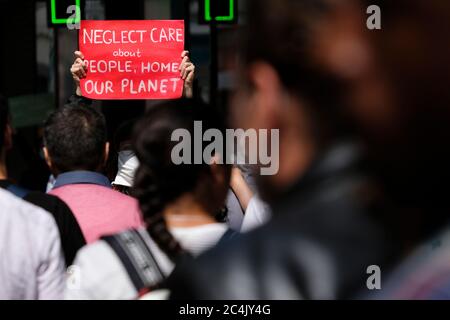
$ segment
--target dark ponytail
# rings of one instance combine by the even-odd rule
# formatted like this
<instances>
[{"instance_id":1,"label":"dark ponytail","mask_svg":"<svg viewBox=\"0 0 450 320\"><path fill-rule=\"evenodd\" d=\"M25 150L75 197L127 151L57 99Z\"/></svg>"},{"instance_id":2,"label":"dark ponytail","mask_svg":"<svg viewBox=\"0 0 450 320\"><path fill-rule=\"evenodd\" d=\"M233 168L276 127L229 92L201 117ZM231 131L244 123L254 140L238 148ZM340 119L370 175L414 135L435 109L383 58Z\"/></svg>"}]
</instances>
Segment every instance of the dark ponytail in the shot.
<instances>
[{"instance_id":1,"label":"dark ponytail","mask_svg":"<svg viewBox=\"0 0 450 320\"><path fill-rule=\"evenodd\" d=\"M192 193L197 201L213 216L224 202L227 186L220 188L210 188L212 175L209 164L185 164L175 165L171 158L172 148L179 142L171 141L172 132L177 129L185 129L193 135L194 121L202 121L203 129L214 128L224 131L224 126L218 116L208 107L201 102L183 99L171 101L155 107L148 112L137 124L134 131L133 146L140 163L135 175L134 194L138 201L150 235L160 248L172 261L176 262L178 258L186 253L167 228L163 213L165 207L175 201L184 194ZM223 169L227 172L227 166L223 165ZM191 155L194 151L192 146Z\"/></svg>"},{"instance_id":2,"label":"dark ponytail","mask_svg":"<svg viewBox=\"0 0 450 320\"><path fill-rule=\"evenodd\" d=\"M138 169L135 176L135 188L134 192L139 202L140 208L143 214L145 223L146 223L148 232L152 238L157 244L163 252L165 252L172 261L176 261L177 257L184 253L180 245L168 230L163 214L164 206L167 204L164 198L159 182L151 169L144 165L141 165Z\"/></svg>"}]
</instances>

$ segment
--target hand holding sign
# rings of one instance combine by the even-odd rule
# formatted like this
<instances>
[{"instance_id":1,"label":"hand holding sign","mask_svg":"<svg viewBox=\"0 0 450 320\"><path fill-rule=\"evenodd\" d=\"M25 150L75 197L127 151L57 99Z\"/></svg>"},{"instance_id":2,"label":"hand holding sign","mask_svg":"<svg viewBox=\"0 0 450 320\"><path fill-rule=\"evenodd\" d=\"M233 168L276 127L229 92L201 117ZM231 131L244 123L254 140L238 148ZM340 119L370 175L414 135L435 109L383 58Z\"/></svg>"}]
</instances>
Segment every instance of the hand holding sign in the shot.
<instances>
[{"instance_id":1,"label":"hand holding sign","mask_svg":"<svg viewBox=\"0 0 450 320\"><path fill-rule=\"evenodd\" d=\"M86 77L87 67L86 63L84 61L84 55L79 51L75 51L74 53L76 58L70 70L76 85L76 93L79 97L80 96L82 95L80 85L80 80Z\"/></svg>"},{"instance_id":2,"label":"hand holding sign","mask_svg":"<svg viewBox=\"0 0 450 320\"><path fill-rule=\"evenodd\" d=\"M188 52L183 51L184 43L184 22L178 21L82 21L79 39L81 52L75 52L76 59L70 71L76 83L80 83L80 93L86 97L96 99L164 99L179 98L185 90L186 97L192 95L192 83L195 68L189 59Z\"/></svg>"}]
</instances>

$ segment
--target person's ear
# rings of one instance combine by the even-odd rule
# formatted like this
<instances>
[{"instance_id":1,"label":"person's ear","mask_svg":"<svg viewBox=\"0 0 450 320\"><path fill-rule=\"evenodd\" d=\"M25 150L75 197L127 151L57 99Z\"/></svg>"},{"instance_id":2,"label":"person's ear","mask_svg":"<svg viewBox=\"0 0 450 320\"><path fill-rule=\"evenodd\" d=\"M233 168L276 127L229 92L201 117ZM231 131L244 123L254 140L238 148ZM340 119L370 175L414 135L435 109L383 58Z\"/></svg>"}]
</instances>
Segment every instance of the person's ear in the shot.
<instances>
[{"instance_id":1,"label":"person's ear","mask_svg":"<svg viewBox=\"0 0 450 320\"><path fill-rule=\"evenodd\" d=\"M254 62L249 69L249 75L253 88L253 100L258 109L258 116L259 128L267 129L276 128L280 112L282 112L280 105L283 99L284 93L283 87L279 76L275 69L270 64L263 62Z\"/></svg>"},{"instance_id":2,"label":"person's ear","mask_svg":"<svg viewBox=\"0 0 450 320\"><path fill-rule=\"evenodd\" d=\"M108 142L105 143L104 156L104 163L105 165L108 159L110 148L110 143Z\"/></svg>"},{"instance_id":3,"label":"person's ear","mask_svg":"<svg viewBox=\"0 0 450 320\"><path fill-rule=\"evenodd\" d=\"M44 158L48 167L49 167L51 171L52 169L52 161L47 148L44 145L43 150Z\"/></svg>"}]
</instances>

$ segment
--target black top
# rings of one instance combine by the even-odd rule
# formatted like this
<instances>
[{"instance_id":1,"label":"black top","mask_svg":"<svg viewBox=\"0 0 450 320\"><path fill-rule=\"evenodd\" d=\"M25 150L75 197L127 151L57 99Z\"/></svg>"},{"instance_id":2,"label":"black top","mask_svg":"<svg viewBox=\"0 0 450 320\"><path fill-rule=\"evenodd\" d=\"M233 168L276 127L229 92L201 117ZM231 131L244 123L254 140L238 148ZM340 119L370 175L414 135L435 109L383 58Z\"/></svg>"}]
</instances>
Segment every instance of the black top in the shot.
<instances>
[{"instance_id":1,"label":"black top","mask_svg":"<svg viewBox=\"0 0 450 320\"><path fill-rule=\"evenodd\" d=\"M28 202L42 208L52 214L54 218L60 233L62 249L64 254L66 265L71 265L78 250L86 244L86 242L78 223L69 207L60 199L58 197L40 192L30 191L25 193L23 199ZM4 180L0 180L0 188L7 189L12 184L10 181Z\"/></svg>"},{"instance_id":2,"label":"black top","mask_svg":"<svg viewBox=\"0 0 450 320\"><path fill-rule=\"evenodd\" d=\"M359 167L355 150L341 146L323 154L299 181L272 204L273 219L262 227L216 247L193 262L178 265L168 280L168 285L171 290L173 299L339 299L353 298L356 293L367 290L366 283L368 277L367 266L378 265L384 273L395 258L397 253L395 242L385 224L377 218L379 211L373 207L368 186L375 186Z\"/></svg>"}]
</instances>

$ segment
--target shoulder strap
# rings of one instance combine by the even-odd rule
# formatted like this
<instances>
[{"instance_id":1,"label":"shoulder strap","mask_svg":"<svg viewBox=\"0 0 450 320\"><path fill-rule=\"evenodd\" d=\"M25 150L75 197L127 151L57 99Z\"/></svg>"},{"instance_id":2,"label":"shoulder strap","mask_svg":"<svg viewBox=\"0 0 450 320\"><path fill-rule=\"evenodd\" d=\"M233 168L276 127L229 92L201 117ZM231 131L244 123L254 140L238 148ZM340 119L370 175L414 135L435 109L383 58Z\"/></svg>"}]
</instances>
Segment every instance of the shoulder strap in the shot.
<instances>
[{"instance_id":1,"label":"shoulder strap","mask_svg":"<svg viewBox=\"0 0 450 320\"><path fill-rule=\"evenodd\" d=\"M10 184L6 189L10 192L16 196L20 198L24 198L29 192L29 191L23 188L13 184Z\"/></svg>"},{"instance_id":2,"label":"shoulder strap","mask_svg":"<svg viewBox=\"0 0 450 320\"><path fill-rule=\"evenodd\" d=\"M151 251L145 241L137 230L130 230L114 235L101 237L114 251L120 259L136 289L138 293L141 292L147 288L153 288L160 284L164 281L165 277Z\"/></svg>"}]
</instances>

